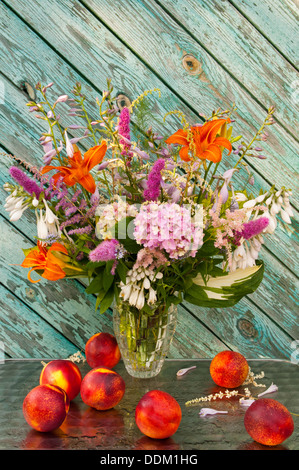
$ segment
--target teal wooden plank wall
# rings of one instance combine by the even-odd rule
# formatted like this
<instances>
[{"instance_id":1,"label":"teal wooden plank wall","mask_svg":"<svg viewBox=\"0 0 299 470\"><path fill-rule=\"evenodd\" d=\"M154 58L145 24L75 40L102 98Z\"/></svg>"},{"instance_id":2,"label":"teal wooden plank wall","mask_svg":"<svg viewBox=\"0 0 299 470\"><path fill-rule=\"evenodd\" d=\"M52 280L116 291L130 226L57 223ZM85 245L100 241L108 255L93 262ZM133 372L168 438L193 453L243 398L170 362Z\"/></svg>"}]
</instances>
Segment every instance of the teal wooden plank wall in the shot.
<instances>
[{"instance_id":1,"label":"teal wooden plank wall","mask_svg":"<svg viewBox=\"0 0 299 470\"><path fill-rule=\"evenodd\" d=\"M88 111L96 117L93 101L105 88L106 78L111 76L115 89L132 100L144 90L159 87L162 93L155 110L163 115L170 110L181 109L189 119L198 122L198 114L237 104L236 131L247 137L253 134L262 121L269 106L276 106L276 125L271 127L270 137L264 146L268 160L246 160L255 178L253 194L274 184L278 188L283 185L293 188L292 205L296 216L288 233L280 226L276 233L267 239L260 255L266 265L265 276L259 290L241 301L237 306L223 310L199 308L186 303L179 308L179 323L170 352L172 358L210 357L227 348L239 351L249 358L269 357L290 359L299 338L297 293L298 289L298 241L296 235L298 224L298 139L297 132L299 93L298 58L299 44L298 9L292 0L266 0L262 2L242 0L82 0L5 0L0 2L0 92L0 152L13 154L36 165L41 165L41 151L38 139L44 130L42 123L29 115L26 106L32 88L38 80L44 83L55 82L55 94L68 93L75 82L80 81L89 97ZM112 331L111 311L101 315L94 312L95 298L85 295L83 282L67 280L55 283L43 281L37 285L28 283L25 271L15 266L23 261L22 248L34 245L35 220L32 214L25 214L16 224L11 224L3 206L5 195L1 185L9 179L8 172L11 160L2 154L0 176L1 190L1 282L0 341L4 342L5 357L66 357L83 348L88 338L97 331ZM180 126L177 117L168 117L162 133L173 132Z\"/></svg>"}]
</instances>

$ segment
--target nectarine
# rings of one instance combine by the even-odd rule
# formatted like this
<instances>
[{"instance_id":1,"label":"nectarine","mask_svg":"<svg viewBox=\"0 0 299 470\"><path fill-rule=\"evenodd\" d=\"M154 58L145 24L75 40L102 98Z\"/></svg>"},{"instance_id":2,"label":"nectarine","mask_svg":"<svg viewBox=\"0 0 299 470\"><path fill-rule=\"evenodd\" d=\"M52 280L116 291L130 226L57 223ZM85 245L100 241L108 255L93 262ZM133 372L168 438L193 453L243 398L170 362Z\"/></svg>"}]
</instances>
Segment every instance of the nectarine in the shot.
<instances>
[{"instance_id":1,"label":"nectarine","mask_svg":"<svg viewBox=\"0 0 299 470\"><path fill-rule=\"evenodd\" d=\"M58 386L64 390L67 394L70 400L72 400L79 394L81 385L82 378L80 370L77 365L72 362L68 360L54 360L46 364L42 370L40 376L40 385L50 384Z\"/></svg>"},{"instance_id":2,"label":"nectarine","mask_svg":"<svg viewBox=\"0 0 299 470\"><path fill-rule=\"evenodd\" d=\"M122 377L116 372L110 369L104 368L94 368L86 374L81 383L81 397L84 403L98 410L106 410L115 407L121 400L125 392L125 383Z\"/></svg>"},{"instance_id":3,"label":"nectarine","mask_svg":"<svg viewBox=\"0 0 299 470\"><path fill-rule=\"evenodd\" d=\"M62 389L56 386L47 384L48 385L39 385L34 388L28 393L23 402L23 413L26 420L29 425L36 430L42 432L47 432L52 431L60 427L65 419L69 410L70 402L66 392Z\"/></svg>"},{"instance_id":4,"label":"nectarine","mask_svg":"<svg viewBox=\"0 0 299 470\"><path fill-rule=\"evenodd\" d=\"M243 384L247 377L249 372L249 367L247 361L244 356L237 352L228 350L219 353L215 356L211 362L210 367L210 374L214 382L218 385L222 387L229 388L236 388Z\"/></svg>"},{"instance_id":5,"label":"nectarine","mask_svg":"<svg viewBox=\"0 0 299 470\"><path fill-rule=\"evenodd\" d=\"M249 435L258 443L269 446L274 446L280 444L290 437L294 430L294 424L292 416L286 407L279 402L273 399L262 398L255 401L247 410L244 417L244 422L245 428Z\"/></svg>"},{"instance_id":6,"label":"nectarine","mask_svg":"<svg viewBox=\"0 0 299 470\"><path fill-rule=\"evenodd\" d=\"M115 337L108 333L97 333L90 338L87 342L85 346L85 353L87 362L92 368L101 367L113 368L120 360L121 356L119 348Z\"/></svg>"},{"instance_id":7,"label":"nectarine","mask_svg":"<svg viewBox=\"0 0 299 470\"><path fill-rule=\"evenodd\" d=\"M142 433L149 437L156 439L164 439L173 435L177 430L180 424L182 416L181 408L177 401L172 396L166 392L157 390L153 390L146 393L141 399L137 405L135 412L135 420L138 427Z\"/></svg>"}]
</instances>

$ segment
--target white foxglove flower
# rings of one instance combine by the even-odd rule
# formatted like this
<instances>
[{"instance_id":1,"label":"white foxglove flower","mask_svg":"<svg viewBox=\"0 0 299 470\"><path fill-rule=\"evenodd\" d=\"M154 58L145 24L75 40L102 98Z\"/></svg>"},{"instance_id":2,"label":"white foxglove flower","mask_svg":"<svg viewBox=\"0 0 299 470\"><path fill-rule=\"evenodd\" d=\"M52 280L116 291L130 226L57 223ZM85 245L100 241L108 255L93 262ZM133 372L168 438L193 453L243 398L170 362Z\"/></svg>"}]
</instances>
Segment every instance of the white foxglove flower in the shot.
<instances>
[{"instance_id":1,"label":"white foxglove flower","mask_svg":"<svg viewBox=\"0 0 299 470\"><path fill-rule=\"evenodd\" d=\"M120 283L121 291L120 296L124 299L122 300L127 301L129 298L131 294L132 288L132 284L128 284L124 285L123 283Z\"/></svg>"},{"instance_id":2,"label":"white foxglove flower","mask_svg":"<svg viewBox=\"0 0 299 470\"><path fill-rule=\"evenodd\" d=\"M270 213L266 211L265 210L264 217L266 217L269 219L269 223L267 227L264 229L263 233L267 233L270 234L274 233L275 230L277 226L277 221L275 216L270 215Z\"/></svg>"},{"instance_id":3,"label":"white foxglove flower","mask_svg":"<svg viewBox=\"0 0 299 470\"><path fill-rule=\"evenodd\" d=\"M128 300L131 306L136 306L139 294L140 288L139 286L134 286L132 291Z\"/></svg>"},{"instance_id":4,"label":"white foxglove flower","mask_svg":"<svg viewBox=\"0 0 299 470\"><path fill-rule=\"evenodd\" d=\"M286 205L284 207L285 212L290 216L288 217L294 217L294 213L290 205L290 204Z\"/></svg>"},{"instance_id":5,"label":"white foxglove flower","mask_svg":"<svg viewBox=\"0 0 299 470\"><path fill-rule=\"evenodd\" d=\"M23 214L23 212L30 206L26 205L21 209L15 210L10 213L10 220L11 222L15 222L20 219Z\"/></svg>"},{"instance_id":6,"label":"white foxglove flower","mask_svg":"<svg viewBox=\"0 0 299 470\"><path fill-rule=\"evenodd\" d=\"M273 202L271 206L270 211L271 215L275 216L280 211L280 207L277 203Z\"/></svg>"},{"instance_id":7,"label":"white foxglove flower","mask_svg":"<svg viewBox=\"0 0 299 470\"><path fill-rule=\"evenodd\" d=\"M152 305L155 304L155 303L157 299L156 295L156 291L151 287L149 289L148 304Z\"/></svg>"},{"instance_id":8,"label":"white foxglove flower","mask_svg":"<svg viewBox=\"0 0 299 470\"><path fill-rule=\"evenodd\" d=\"M32 201L32 205L35 207L37 207L39 203L38 199L34 197L34 199Z\"/></svg>"},{"instance_id":9,"label":"white foxglove flower","mask_svg":"<svg viewBox=\"0 0 299 470\"><path fill-rule=\"evenodd\" d=\"M263 200L264 202L264 200L268 193L264 193L266 194L262 194L255 199L257 201L255 202L261 203Z\"/></svg>"},{"instance_id":10,"label":"white foxglove flower","mask_svg":"<svg viewBox=\"0 0 299 470\"><path fill-rule=\"evenodd\" d=\"M151 286L150 281L147 277L145 277L143 283L143 288L148 289L150 289Z\"/></svg>"},{"instance_id":11,"label":"white foxglove flower","mask_svg":"<svg viewBox=\"0 0 299 470\"><path fill-rule=\"evenodd\" d=\"M221 411L209 408L202 408L199 413L199 416L204 417L208 415L221 414L226 414L229 412L227 411Z\"/></svg>"},{"instance_id":12,"label":"white foxglove flower","mask_svg":"<svg viewBox=\"0 0 299 470\"><path fill-rule=\"evenodd\" d=\"M10 192L10 184L8 183L4 183L3 188L6 192Z\"/></svg>"},{"instance_id":13,"label":"white foxglove flower","mask_svg":"<svg viewBox=\"0 0 299 470\"><path fill-rule=\"evenodd\" d=\"M45 207L45 214L41 208L39 217L36 211L37 221L37 232L40 239L44 240L50 235L57 237L61 237L61 231L59 227L59 222L58 218L52 211L49 207L45 199L43 200Z\"/></svg>"},{"instance_id":14,"label":"white foxglove flower","mask_svg":"<svg viewBox=\"0 0 299 470\"><path fill-rule=\"evenodd\" d=\"M50 225L55 223L58 219L57 217L52 211L49 207L45 199L43 199L43 200L45 207L46 212L45 217L46 222Z\"/></svg>"},{"instance_id":15,"label":"white foxglove flower","mask_svg":"<svg viewBox=\"0 0 299 470\"><path fill-rule=\"evenodd\" d=\"M24 203L24 197L16 197L17 191L15 190L11 195L6 198L6 202L4 205L5 210L10 213L10 220L11 222L15 222L20 219L23 214L23 213L29 206L29 204Z\"/></svg>"},{"instance_id":16,"label":"white foxglove flower","mask_svg":"<svg viewBox=\"0 0 299 470\"><path fill-rule=\"evenodd\" d=\"M280 213L282 218L285 223L290 224L291 224L291 220L290 217L286 211L281 208Z\"/></svg>"},{"instance_id":17,"label":"white foxglove flower","mask_svg":"<svg viewBox=\"0 0 299 470\"><path fill-rule=\"evenodd\" d=\"M243 208L247 209L248 207L248 209L253 208L256 204L256 200L254 199L252 199L247 201L243 204Z\"/></svg>"},{"instance_id":18,"label":"white foxglove flower","mask_svg":"<svg viewBox=\"0 0 299 470\"><path fill-rule=\"evenodd\" d=\"M36 210L37 224L37 232L38 238L43 240L47 238L48 234L48 230L47 225L44 218L42 209L40 209L40 213L38 217L38 214Z\"/></svg>"},{"instance_id":19,"label":"white foxglove flower","mask_svg":"<svg viewBox=\"0 0 299 470\"><path fill-rule=\"evenodd\" d=\"M259 394L258 397L262 397L264 395L272 393L277 391L278 389L278 387L274 384L272 383L270 387L265 391Z\"/></svg>"},{"instance_id":20,"label":"white foxglove flower","mask_svg":"<svg viewBox=\"0 0 299 470\"><path fill-rule=\"evenodd\" d=\"M235 198L237 202L247 201L245 200L247 200L247 196L245 194L241 193L235 193Z\"/></svg>"},{"instance_id":21,"label":"white foxglove flower","mask_svg":"<svg viewBox=\"0 0 299 470\"><path fill-rule=\"evenodd\" d=\"M137 301L135 304L136 308L138 308L140 310L144 307L145 301L144 290L142 289L141 288L138 296Z\"/></svg>"}]
</instances>

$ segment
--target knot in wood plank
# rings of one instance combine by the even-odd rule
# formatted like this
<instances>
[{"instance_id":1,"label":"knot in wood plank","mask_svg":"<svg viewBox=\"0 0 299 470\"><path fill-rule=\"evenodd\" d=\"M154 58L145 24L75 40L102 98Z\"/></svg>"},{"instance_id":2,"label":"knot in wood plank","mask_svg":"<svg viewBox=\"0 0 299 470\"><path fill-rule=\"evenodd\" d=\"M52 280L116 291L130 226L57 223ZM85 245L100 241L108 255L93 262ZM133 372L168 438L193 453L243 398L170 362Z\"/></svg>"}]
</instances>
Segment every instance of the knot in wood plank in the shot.
<instances>
[{"instance_id":1,"label":"knot in wood plank","mask_svg":"<svg viewBox=\"0 0 299 470\"><path fill-rule=\"evenodd\" d=\"M252 323L248 320L244 318L240 318L237 323L237 327L242 336L246 338L256 338L258 334L258 332L255 327L253 323Z\"/></svg>"},{"instance_id":2,"label":"knot in wood plank","mask_svg":"<svg viewBox=\"0 0 299 470\"><path fill-rule=\"evenodd\" d=\"M23 81L20 86L21 90L25 93L30 100L34 101L36 97L36 94L35 89L29 82L25 81Z\"/></svg>"},{"instance_id":3,"label":"knot in wood plank","mask_svg":"<svg viewBox=\"0 0 299 470\"><path fill-rule=\"evenodd\" d=\"M26 287L28 288L25 289L26 295L26 297L31 300L32 300L36 297L36 293L34 289Z\"/></svg>"},{"instance_id":4,"label":"knot in wood plank","mask_svg":"<svg viewBox=\"0 0 299 470\"><path fill-rule=\"evenodd\" d=\"M116 102L118 107L120 111L125 107L130 107L131 103L131 100L123 93L119 93L116 98Z\"/></svg>"},{"instance_id":5,"label":"knot in wood plank","mask_svg":"<svg viewBox=\"0 0 299 470\"><path fill-rule=\"evenodd\" d=\"M199 61L196 57L191 54L187 54L183 56L182 62L183 66L187 72L191 75L197 75L201 73L202 69L201 63Z\"/></svg>"}]
</instances>

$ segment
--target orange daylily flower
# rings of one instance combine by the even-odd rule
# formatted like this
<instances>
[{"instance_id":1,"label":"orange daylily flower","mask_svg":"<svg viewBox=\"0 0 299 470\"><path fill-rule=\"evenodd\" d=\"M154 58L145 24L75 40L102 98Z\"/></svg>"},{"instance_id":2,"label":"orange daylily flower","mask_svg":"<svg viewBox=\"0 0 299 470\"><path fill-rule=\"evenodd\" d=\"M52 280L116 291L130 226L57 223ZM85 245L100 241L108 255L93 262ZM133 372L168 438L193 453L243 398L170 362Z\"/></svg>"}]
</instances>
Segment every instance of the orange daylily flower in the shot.
<instances>
[{"instance_id":1,"label":"orange daylily flower","mask_svg":"<svg viewBox=\"0 0 299 470\"><path fill-rule=\"evenodd\" d=\"M192 139L188 139L188 131L186 130L180 129L168 138L165 142L168 144L175 144L182 145L179 154L182 160L187 162L191 160L189 156L189 151L193 150L195 156L202 160L208 160L217 163L221 161L222 155L222 147L227 148L231 154L232 146L229 140L223 137L217 135L220 130L225 123L230 121L229 117L228 119L217 119L207 122L201 126L194 126L190 128Z\"/></svg>"},{"instance_id":2,"label":"orange daylily flower","mask_svg":"<svg viewBox=\"0 0 299 470\"><path fill-rule=\"evenodd\" d=\"M28 278L30 282L34 283L39 282L39 280L33 281L30 275L32 271L43 270L42 277L47 279L53 281L64 278L66 275L62 268L68 265L62 260L55 256L53 252L59 252L68 255L67 249L63 245L59 243L53 243L51 247L47 249L42 243L38 242L36 247L31 250L25 258L21 266L25 268L31 268L28 274Z\"/></svg>"},{"instance_id":3,"label":"orange daylily flower","mask_svg":"<svg viewBox=\"0 0 299 470\"><path fill-rule=\"evenodd\" d=\"M107 150L107 144L104 140L101 145L98 145L91 148L85 153L83 159L80 151L77 147L73 157L68 157L68 162L70 166L45 166L40 173L44 174L54 169L59 171L53 176L55 184L60 177L62 177L66 185L72 186L76 183L78 183L90 193L94 193L96 189L96 185L93 177L90 173L92 168L102 162L103 159Z\"/></svg>"}]
</instances>

